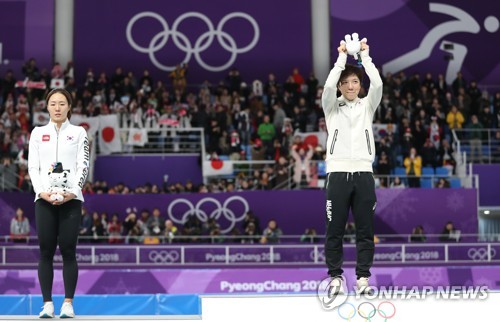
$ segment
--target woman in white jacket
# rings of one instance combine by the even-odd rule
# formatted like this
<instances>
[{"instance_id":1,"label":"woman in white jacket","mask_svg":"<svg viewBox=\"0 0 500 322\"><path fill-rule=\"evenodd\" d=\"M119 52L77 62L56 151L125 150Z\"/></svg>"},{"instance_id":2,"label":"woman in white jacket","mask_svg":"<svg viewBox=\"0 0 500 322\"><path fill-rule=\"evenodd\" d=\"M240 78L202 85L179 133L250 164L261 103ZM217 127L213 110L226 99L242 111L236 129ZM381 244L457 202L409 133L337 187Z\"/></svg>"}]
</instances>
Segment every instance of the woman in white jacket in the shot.
<instances>
[{"instance_id":1,"label":"woman in white jacket","mask_svg":"<svg viewBox=\"0 0 500 322\"><path fill-rule=\"evenodd\" d=\"M65 297L60 314L60 318L71 318L75 316L72 304L78 277L78 268L76 258L76 249L78 234L82 211L83 196L81 191L85 183L88 172L90 154L88 141L86 132L83 127L73 125L69 123L71 114L72 98L70 93L63 89L56 89L48 93L46 99L47 107L50 117L50 121L47 125L34 128L31 134L29 145L28 167L35 194L35 213L40 252L40 258L38 268L38 274L44 302L43 309L39 316L43 318L54 318L54 306L52 300L53 268L53 258L58 244L63 258L63 275L65 290Z\"/></svg>"}]
</instances>

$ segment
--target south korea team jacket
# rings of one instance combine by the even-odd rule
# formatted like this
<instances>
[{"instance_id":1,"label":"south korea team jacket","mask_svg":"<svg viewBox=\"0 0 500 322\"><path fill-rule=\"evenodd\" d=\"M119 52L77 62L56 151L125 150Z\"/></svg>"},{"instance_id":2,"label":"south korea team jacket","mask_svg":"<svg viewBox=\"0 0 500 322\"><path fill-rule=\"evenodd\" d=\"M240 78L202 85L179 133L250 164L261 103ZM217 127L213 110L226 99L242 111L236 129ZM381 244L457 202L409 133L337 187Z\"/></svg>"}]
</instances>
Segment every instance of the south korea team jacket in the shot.
<instances>
[{"instance_id":1,"label":"south korea team jacket","mask_svg":"<svg viewBox=\"0 0 500 322\"><path fill-rule=\"evenodd\" d=\"M34 128L31 134L29 144L28 169L35 193L35 201L40 198L39 193L48 191L50 186L49 181L49 173L53 165L57 162L62 163L63 170L69 170L69 177L67 186L67 190L75 195L78 200L84 201L82 190L88 174L89 169L90 155L89 144L86 132L83 127L72 125L67 119L57 131L56 123L50 122L44 126Z\"/></svg>"}]
</instances>

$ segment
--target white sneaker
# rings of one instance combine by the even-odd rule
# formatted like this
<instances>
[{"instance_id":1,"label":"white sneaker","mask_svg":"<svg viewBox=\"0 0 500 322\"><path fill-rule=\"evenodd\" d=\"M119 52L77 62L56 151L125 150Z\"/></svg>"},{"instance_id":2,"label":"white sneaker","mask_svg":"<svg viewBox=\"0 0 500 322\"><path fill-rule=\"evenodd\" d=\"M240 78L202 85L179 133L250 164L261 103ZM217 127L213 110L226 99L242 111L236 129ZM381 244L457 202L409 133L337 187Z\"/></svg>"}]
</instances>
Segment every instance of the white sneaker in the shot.
<instances>
[{"instance_id":1,"label":"white sneaker","mask_svg":"<svg viewBox=\"0 0 500 322\"><path fill-rule=\"evenodd\" d=\"M345 289L344 284L345 284L343 276L335 276L334 278L333 276L329 286L329 293L330 297L339 295L340 294L345 294Z\"/></svg>"},{"instance_id":2,"label":"white sneaker","mask_svg":"<svg viewBox=\"0 0 500 322\"><path fill-rule=\"evenodd\" d=\"M357 280L356 285L357 283L357 290L359 294L373 294L371 293L375 291L369 285L369 278L367 277L361 277Z\"/></svg>"},{"instance_id":3,"label":"white sneaker","mask_svg":"<svg viewBox=\"0 0 500 322\"><path fill-rule=\"evenodd\" d=\"M40 312L39 317L40 318L54 318L54 307L53 302L45 302L43 306L42 307L43 310Z\"/></svg>"},{"instance_id":4,"label":"white sneaker","mask_svg":"<svg viewBox=\"0 0 500 322\"><path fill-rule=\"evenodd\" d=\"M68 302L64 301L62 307L61 306L60 318L74 318L75 316L73 306L71 302Z\"/></svg>"}]
</instances>

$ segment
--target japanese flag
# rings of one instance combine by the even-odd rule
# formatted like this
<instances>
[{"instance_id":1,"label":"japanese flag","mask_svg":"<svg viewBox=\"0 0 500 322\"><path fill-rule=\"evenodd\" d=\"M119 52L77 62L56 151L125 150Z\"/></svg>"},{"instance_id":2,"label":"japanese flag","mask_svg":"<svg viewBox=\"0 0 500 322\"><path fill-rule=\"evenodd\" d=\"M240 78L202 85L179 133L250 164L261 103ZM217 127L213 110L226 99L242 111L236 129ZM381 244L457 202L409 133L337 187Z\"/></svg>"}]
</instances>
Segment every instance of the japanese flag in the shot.
<instances>
[{"instance_id":1,"label":"japanese flag","mask_svg":"<svg viewBox=\"0 0 500 322\"><path fill-rule=\"evenodd\" d=\"M110 154L114 152L122 152L122 146L120 136L119 126L118 119L117 115L99 115L99 144L100 154L105 155Z\"/></svg>"},{"instance_id":2,"label":"japanese flag","mask_svg":"<svg viewBox=\"0 0 500 322\"><path fill-rule=\"evenodd\" d=\"M65 84L64 79L60 79L54 78L52 80L51 78L50 88L53 89L60 88L64 88Z\"/></svg>"},{"instance_id":3,"label":"japanese flag","mask_svg":"<svg viewBox=\"0 0 500 322\"><path fill-rule=\"evenodd\" d=\"M146 129L132 128L129 129L127 144L129 145L140 146L144 146L148 141L148 134Z\"/></svg>"},{"instance_id":4,"label":"japanese flag","mask_svg":"<svg viewBox=\"0 0 500 322\"><path fill-rule=\"evenodd\" d=\"M321 146L325 151L326 147L327 136L326 132L307 132L305 133L297 132L293 135L301 137L302 141L305 146L310 145L315 149L318 145Z\"/></svg>"},{"instance_id":5,"label":"japanese flag","mask_svg":"<svg viewBox=\"0 0 500 322\"><path fill-rule=\"evenodd\" d=\"M71 123L75 125L84 127L86 130L88 134L92 135L94 138L96 133L99 129L99 117L88 117L78 114L73 114L71 117Z\"/></svg>"},{"instance_id":6,"label":"japanese flag","mask_svg":"<svg viewBox=\"0 0 500 322\"><path fill-rule=\"evenodd\" d=\"M50 118L49 113L43 112L34 112L33 114L32 125L35 126L47 125L50 120Z\"/></svg>"},{"instance_id":7,"label":"japanese flag","mask_svg":"<svg viewBox=\"0 0 500 322\"><path fill-rule=\"evenodd\" d=\"M232 175L233 173L233 161L225 160L211 160L209 161L203 161L203 176L211 176L228 175Z\"/></svg>"}]
</instances>

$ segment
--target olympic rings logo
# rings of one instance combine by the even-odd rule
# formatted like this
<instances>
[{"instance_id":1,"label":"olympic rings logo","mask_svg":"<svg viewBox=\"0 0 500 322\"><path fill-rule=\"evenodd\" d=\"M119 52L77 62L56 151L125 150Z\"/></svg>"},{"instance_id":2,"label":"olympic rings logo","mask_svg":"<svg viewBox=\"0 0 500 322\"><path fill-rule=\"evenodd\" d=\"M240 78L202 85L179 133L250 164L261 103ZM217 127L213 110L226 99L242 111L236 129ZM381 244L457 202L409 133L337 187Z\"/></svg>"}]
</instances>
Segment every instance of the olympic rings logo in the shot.
<instances>
[{"instance_id":1,"label":"olympic rings logo","mask_svg":"<svg viewBox=\"0 0 500 322\"><path fill-rule=\"evenodd\" d=\"M369 302L363 302L359 304L357 308L353 304L348 302L341 304L338 308L338 313L339 317L346 321L351 321L357 314L363 319L370 322L374 319L377 313L382 318L386 321L392 319L396 314L396 307L392 302L384 301L379 303L377 307L373 304ZM384 305L385 310L381 308Z\"/></svg>"},{"instance_id":2,"label":"olympic rings logo","mask_svg":"<svg viewBox=\"0 0 500 322\"><path fill-rule=\"evenodd\" d=\"M236 223L242 221L250 208L247 200L239 196L230 196L223 204L215 198L209 197L201 199L194 206L189 200L182 198L175 199L168 207L167 212L168 217L177 224L184 224L187 220L189 216L193 215L197 216L200 221L205 222L210 218L217 220L222 216L229 222L229 226L223 230L221 227L221 233L228 233L235 227ZM183 213L180 219L174 215L174 207L179 204L184 204L188 206L188 210ZM234 202L239 202L243 206L242 213L237 214L228 206ZM208 214L203 208L202 206L209 203L215 205L215 209Z\"/></svg>"},{"instance_id":3,"label":"olympic rings logo","mask_svg":"<svg viewBox=\"0 0 500 322\"><path fill-rule=\"evenodd\" d=\"M200 66L208 71L217 72L225 70L231 66L235 61L238 54L245 53L253 49L259 40L260 36L260 31L259 26L253 17L243 12L235 12L225 15L219 22L216 28L208 17L201 13L197 12L188 12L181 15L175 20L171 28L163 17L154 12L142 12L137 14L128 22L126 30L126 36L129 43L134 49L141 53L147 53L152 63L159 69L165 71L171 71L175 69L175 65L171 66L167 66L160 63L156 57L156 53L166 45L170 37L177 48L186 54L181 64L188 63L193 55ZM132 35L132 30L136 22L144 18L153 18L160 22L163 29L150 40L148 47L143 47L137 44ZM241 18L247 20L251 25L253 29L253 37L249 44L239 49L236 42L232 36L223 30L226 23L232 18ZM206 63L202 58L200 54L213 44L215 37L222 48L230 53L230 58L226 63L220 66L212 66ZM206 24L208 30L198 37L193 45L190 39L183 33L178 30L179 26L184 20L189 18L195 18L199 19Z\"/></svg>"},{"instance_id":4,"label":"olympic rings logo","mask_svg":"<svg viewBox=\"0 0 500 322\"><path fill-rule=\"evenodd\" d=\"M487 248L477 248L479 249L474 248L470 248L467 253L469 258L473 260L474 261L483 261L488 260L488 252ZM496 249L490 249L489 256L490 254L491 258L495 257L496 253Z\"/></svg>"},{"instance_id":5,"label":"olympic rings logo","mask_svg":"<svg viewBox=\"0 0 500 322\"><path fill-rule=\"evenodd\" d=\"M159 251L153 250L149 252L148 257L150 261L160 264L161 263L173 263L179 260L179 252L174 250L170 251L163 250Z\"/></svg>"}]
</instances>

